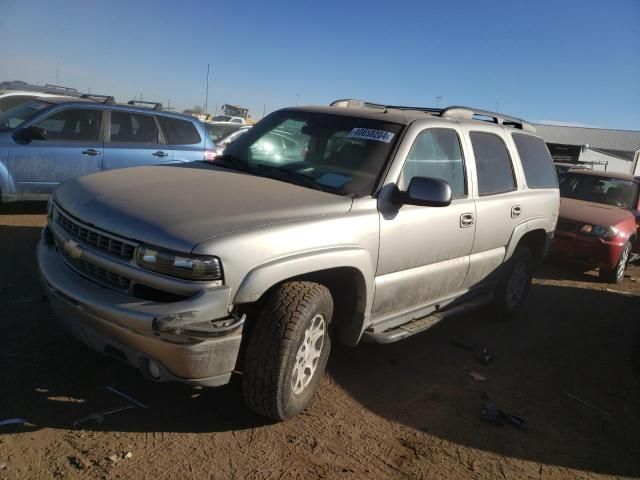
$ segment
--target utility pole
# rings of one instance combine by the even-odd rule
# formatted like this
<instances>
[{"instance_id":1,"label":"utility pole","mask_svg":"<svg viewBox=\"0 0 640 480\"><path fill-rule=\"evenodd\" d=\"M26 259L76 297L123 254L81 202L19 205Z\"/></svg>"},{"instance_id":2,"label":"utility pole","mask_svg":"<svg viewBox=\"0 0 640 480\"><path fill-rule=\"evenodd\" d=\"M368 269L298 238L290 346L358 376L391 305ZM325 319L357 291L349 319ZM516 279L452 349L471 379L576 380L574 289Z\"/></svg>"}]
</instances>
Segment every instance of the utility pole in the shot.
<instances>
[{"instance_id":1,"label":"utility pole","mask_svg":"<svg viewBox=\"0 0 640 480\"><path fill-rule=\"evenodd\" d=\"M206 84L205 103L204 113L206 116L208 109L208 97L209 81L210 65L208 62L207 67Z\"/></svg>"},{"instance_id":2,"label":"utility pole","mask_svg":"<svg viewBox=\"0 0 640 480\"><path fill-rule=\"evenodd\" d=\"M441 96L436 96L436 100L437 102L436 106L438 109L440 105L440 101L441 101L443 97Z\"/></svg>"},{"instance_id":3,"label":"utility pole","mask_svg":"<svg viewBox=\"0 0 640 480\"><path fill-rule=\"evenodd\" d=\"M263 107L263 114L262 118L264 118L266 114L266 104L264 104Z\"/></svg>"},{"instance_id":4,"label":"utility pole","mask_svg":"<svg viewBox=\"0 0 640 480\"><path fill-rule=\"evenodd\" d=\"M296 106L298 106L299 100L299 93L296 93Z\"/></svg>"},{"instance_id":5,"label":"utility pole","mask_svg":"<svg viewBox=\"0 0 640 480\"><path fill-rule=\"evenodd\" d=\"M495 112L498 113L499 113L499 102L496 102Z\"/></svg>"},{"instance_id":6,"label":"utility pole","mask_svg":"<svg viewBox=\"0 0 640 480\"><path fill-rule=\"evenodd\" d=\"M56 85L60 85L59 80L59 74L60 66L60 62L58 61L56 65Z\"/></svg>"}]
</instances>

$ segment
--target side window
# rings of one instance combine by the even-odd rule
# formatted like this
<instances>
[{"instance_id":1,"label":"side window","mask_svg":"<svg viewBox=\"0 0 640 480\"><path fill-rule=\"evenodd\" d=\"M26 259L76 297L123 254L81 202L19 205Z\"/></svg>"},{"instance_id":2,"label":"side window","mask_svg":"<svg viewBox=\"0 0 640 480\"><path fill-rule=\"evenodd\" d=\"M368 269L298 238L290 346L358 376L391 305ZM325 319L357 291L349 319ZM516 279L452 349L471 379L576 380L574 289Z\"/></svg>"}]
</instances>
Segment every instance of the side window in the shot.
<instances>
[{"instance_id":1,"label":"side window","mask_svg":"<svg viewBox=\"0 0 640 480\"><path fill-rule=\"evenodd\" d=\"M524 170L527 186L532 189L539 188L556 188L558 185L553 161L544 142L539 138L524 134L514 133L512 136L516 145Z\"/></svg>"},{"instance_id":2,"label":"side window","mask_svg":"<svg viewBox=\"0 0 640 480\"><path fill-rule=\"evenodd\" d=\"M35 124L47 131L47 140L80 141L97 141L99 136L101 115L101 110L93 109L72 109L59 111Z\"/></svg>"},{"instance_id":3,"label":"side window","mask_svg":"<svg viewBox=\"0 0 640 480\"><path fill-rule=\"evenodd\" d=\"M444 180L450 185L454 199L463 197L467 194L464 163L458 134L453 129L433 128L422 131L416 139L405 161L400 180L400 189L406 189L413 177L429 177Z\"/></svg>"},{"instance_id":4,"label":"side window","mask_svg":"<svg viewBox=\"0 0 640 480\"><path fill-rule=\"evenodd\" d=\"M159 134L154 117L151 115L138 114L123 111L111 110L110 137L110 142L141 143L149 143L151 144L159 142Z\"/></svg>"},{"instance_id":5,"label":"side window","mask_svg":"<svg viewBox=\"0 0 640 480\"><path fill-rule=\"evenodd\" d=\"M201 137L193 123L189 121L168 117L157 116L158 120L164 133L168 143L172 145L184 145L199 144L201 141Z\"/></svg>"},{"instance_id":6,"label":"side window","mask_svg":"<svg viewBox=\"0 0 640 480\"><path fill-rule=\"evenodd\" d=\"M516 186L512 163L508 151L504 142L500 137L494 134L481 132L470 132L470 137L475 156L478 181L478 190L480 196L503 193L515 190Z\"/></svg>"}]
</instances>

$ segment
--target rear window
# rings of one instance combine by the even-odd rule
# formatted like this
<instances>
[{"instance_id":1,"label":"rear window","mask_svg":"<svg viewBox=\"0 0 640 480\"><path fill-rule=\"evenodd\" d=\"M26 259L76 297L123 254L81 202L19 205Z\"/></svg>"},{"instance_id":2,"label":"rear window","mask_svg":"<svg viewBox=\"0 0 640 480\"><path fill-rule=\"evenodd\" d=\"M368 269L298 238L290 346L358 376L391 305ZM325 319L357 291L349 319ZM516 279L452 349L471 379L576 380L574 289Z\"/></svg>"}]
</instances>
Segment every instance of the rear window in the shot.
<instances>
[{"instance_id":1,"label":"rear window","mask_svg":"<svg viewBox=\"0 0 640 480\"><path fill-rule=\"evenodd\" d=\"M172 145L184 145L199 144L201 140L200 134L193 123L189 121L168 117L158 116L159 122L164 133L168 143Z\"/></svg>"},{"instance_id":2,"label":"rear window","mask_svg":"<svg viewBox=\"0 0 640 480\"><path fill-rule=\"evenodd\" d=\"M490 133L478 132L470 132L470 137L475 157L478 181L478 190L480 196L497 194L512 191L516 189L516 185L510 157L504 141L498 136Z\"/></svg>"},{"instance_id":3,"label":"rear window","mask_svg":"<svg viewBox=\"0 0 640 480\"><path fill-rule=\"evenodd\" d=\"M527 184L529 188L557 188L557 178L552 159L545 144L541 139L525 134L513 134L512 136L516 145L523 167Z\"/></svg>"}]
</instances>

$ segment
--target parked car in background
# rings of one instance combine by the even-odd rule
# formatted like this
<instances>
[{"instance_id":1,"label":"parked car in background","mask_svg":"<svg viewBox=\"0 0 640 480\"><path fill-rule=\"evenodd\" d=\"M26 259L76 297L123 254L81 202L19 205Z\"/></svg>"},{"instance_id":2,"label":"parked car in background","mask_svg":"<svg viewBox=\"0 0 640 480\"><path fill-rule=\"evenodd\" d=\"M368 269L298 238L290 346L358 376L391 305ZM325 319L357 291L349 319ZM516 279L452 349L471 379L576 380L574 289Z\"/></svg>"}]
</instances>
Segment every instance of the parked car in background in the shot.
<instances>
[{"instance_id":1,"label":"parked car in background","mask_svg":"<svg viewBox=\"0 0 640 480\"><path fill-rule=\"evenodd\" d=\"M640 186L640 177L623 174L586 170L572 170L561 175L559 180L561 197L560 214L551 251L563 259L589 267L599 268L599 276L604 281L614 283L621 281L632 254L639 251L637 228Z\"/></svg>"},{"instance_id":2,"label":"parked car in background","mask_svg":"<svg viewBox=\"0 0 640 480\"><path fill-rule=\"evenodd\" d=\"M236 116L222 115L217 115L212 118L212 122L231 123L242 124L246 124L246 120L244 118Z\"/></svg>"},{"instance_id":3,"label":"parked car in background","mask_svg":"<svg viewBox=\"0 0 640 480\"><path fill-rule=\"evenodd\" d=\"M14 107L38 97L54 97L59 95L28 91L12 90L0 90L0 113L4 112Z\"/></svg>"},{"instance_id":4,"label":"parked car in background","mask_svg":"<svg viewBox=\"0 0 640 480\"><path fill-rule=\"evenodd\" d=\"M114 104L112 97L106 97L104 102L89 98L80 98L59 96L45 97L41 96L0 113L0 199L4 201L27 200L44 200L62 182L72 178L105 170L144 165L186 162L213 158L213 145L200 122L191 116L161 111L158 103L152 108L145 108L134 102L124 105Z\"/></svg>"},{"instance_id":5,"label":"parked car in background","mask_svg":"<svg viewBox=\"0 0 640 480\"><path fill-rule=\"evenodd\" d=\"M224 154L225 149L234 141L244 134L253 127L249 125L244 125L219 138L217 142L215 142L215 156L218 157Z\"/></svg>"},{"instance_id":6,"label":"parked car in background","mask_svg":"<svg viewBox=\"0 0 640 480\"><path fill-rule=\"evenodd\" d=\"M392 343L424 331L446 317L491 301L496 317L511 317L524 306L534 270L546 254L558 214L558 186L549 151L530 124L511 116L459 107L428 109L374 105L359 101L339 101L328 107L294 107L273 112L230 145L219 161L105 172L72 180L57 188L49 208L48 222L37 251L39 269L50 304L65 327L86 345L130 364L154 381L179 381L193 385L216 386L228 383L233 372L241 372L245 402L258 413L279 420L295 416L310 403L321 380L334 340L353 347L361 341ZM473 119L478 115L493 118L493 123Z\"/></svg>"},{"instance_id":7,"label":"parked car in background","mask_svg":"<svg viewBox=\"0 0 640 480\"><path fill-rule=\"evenodd\" d=\"M574 163L554 162L554 166L557 174L560 177L564 173L570 170L584 170L590 168L584 165Z\"/></svg>"},{"instance_id":8,"label":"parked car in background","mask_svg":"<svg viewBox=\"0 0 640 480\"><path fill-rule=\"evenodd\" d=\"M233 123L215 123L207 122L203 124L205 129L211 141L217 144L222 138L244 127L248 127L241 124Z\"/></svg>"}]
</instances>

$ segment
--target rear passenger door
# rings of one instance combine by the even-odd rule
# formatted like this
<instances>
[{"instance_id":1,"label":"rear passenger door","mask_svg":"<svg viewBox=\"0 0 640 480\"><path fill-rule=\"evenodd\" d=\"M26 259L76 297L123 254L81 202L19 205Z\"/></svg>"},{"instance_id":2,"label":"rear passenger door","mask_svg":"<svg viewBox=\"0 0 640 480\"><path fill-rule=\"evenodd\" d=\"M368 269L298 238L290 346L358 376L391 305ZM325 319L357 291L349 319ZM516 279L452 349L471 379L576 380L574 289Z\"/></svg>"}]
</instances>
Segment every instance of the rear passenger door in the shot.
<instances>
[{"instance_id":1,"label":"rear passenger door","mask_svg":"<svg viewBox=\"0 0 640 480\"><path fill-rule=\"evenodd\" d=\"M471 130L468 134L475 161L476 179L476 232L470 259L470 267L465 283L465 288L471 288L488 279L504 261L507 246L515 227L521 222L523 208L516 178L513 161L508 150L505 138L494 131Z\"/></svg>"},{"instance_id":2,"label":"rear passenger door","mask_svg":"<svg viewBox=\"0 0 640 480\"><path fill-rule=\"evenodd\" d=\"M158 115L158 119L172 155L172 162L188 162L204 159L205 140L192 121L165 116Z\"/></svg>"},{"instance_id":3,"label":"rear passenger door","mask_svg":"<svg viewBox=\"0 0 640 480\"><path fill-rule=\"evenodd\" d=\"M108 128L106 137L103 169L107 170L128 167L166 163L172 160L170 151L160 130L155 115L151 114L121 110L109 110L107 124Z\"/></svg>"}]
</instances>

